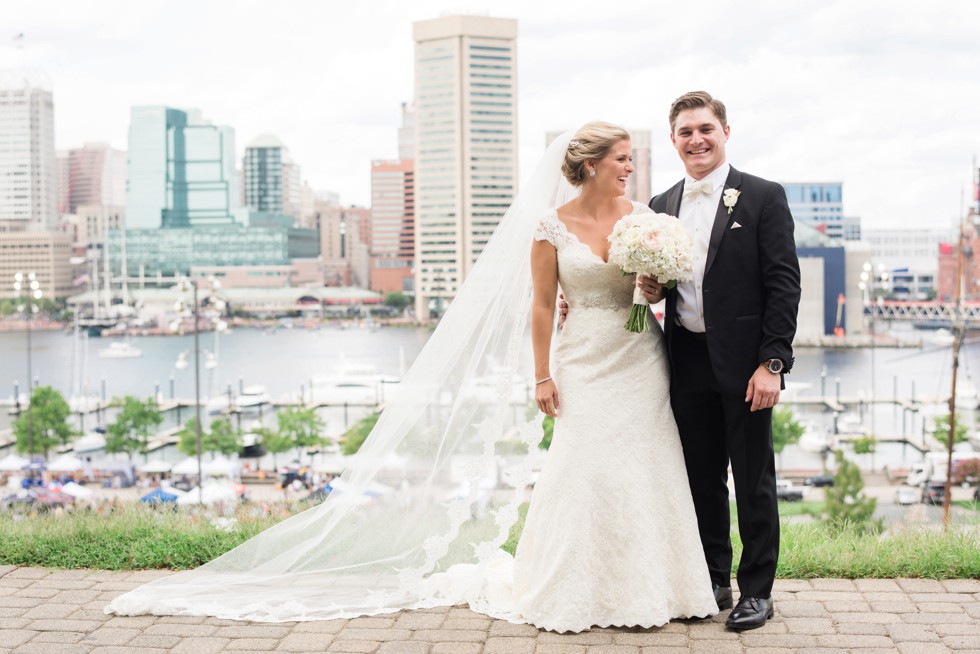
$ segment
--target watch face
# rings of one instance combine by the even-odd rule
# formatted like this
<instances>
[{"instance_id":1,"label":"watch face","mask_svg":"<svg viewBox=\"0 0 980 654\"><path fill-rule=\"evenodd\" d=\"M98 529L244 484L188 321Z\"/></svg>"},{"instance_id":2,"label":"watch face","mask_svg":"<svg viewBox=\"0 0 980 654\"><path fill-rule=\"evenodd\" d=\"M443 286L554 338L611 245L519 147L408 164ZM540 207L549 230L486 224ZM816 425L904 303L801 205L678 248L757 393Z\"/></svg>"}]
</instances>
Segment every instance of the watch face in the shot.
<instances>
[{"instance_id":1,"label":"watch face","mask_svg":"<svg viewBox=\"0 0 980 654\"><path fill-rule=\"evenodd\" d=\"M768 368L771 373L777 374L781 372L783 368L783 364L781 360L775 359L770 360Z\"/></svg>"}]
</instances>

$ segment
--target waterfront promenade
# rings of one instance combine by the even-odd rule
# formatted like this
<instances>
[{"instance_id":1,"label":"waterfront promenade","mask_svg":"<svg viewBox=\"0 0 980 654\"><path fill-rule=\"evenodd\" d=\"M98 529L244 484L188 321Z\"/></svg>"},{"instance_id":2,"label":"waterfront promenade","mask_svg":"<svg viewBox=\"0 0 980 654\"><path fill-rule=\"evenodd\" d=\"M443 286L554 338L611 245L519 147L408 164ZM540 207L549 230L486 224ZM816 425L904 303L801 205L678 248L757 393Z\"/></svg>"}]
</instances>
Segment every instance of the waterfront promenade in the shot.
<instances>
[{"instance_id":1,"label":"waterfront promenade","mask_svg":"<svg viewBox=\"0 0 980 654\"><path fill-rule=\"evenodd\" d=\"M658 629L598 629L582 634L556 634L492 619L461 607L410 611L373 618L297 623L251 623L196 617L106 616L102 607L116 595L171 572L54 571L0 565L0 654L193 654L258 652L315 652L381 654L642 654L677 653L828 654L832 652L898 654L980 653L980 580L847 580L841 579L777 580L774 592L776 615L764 628L741 633L727 631L723 624L727 611L709 620L678 621Z\"/></svg>"}]
</instances>

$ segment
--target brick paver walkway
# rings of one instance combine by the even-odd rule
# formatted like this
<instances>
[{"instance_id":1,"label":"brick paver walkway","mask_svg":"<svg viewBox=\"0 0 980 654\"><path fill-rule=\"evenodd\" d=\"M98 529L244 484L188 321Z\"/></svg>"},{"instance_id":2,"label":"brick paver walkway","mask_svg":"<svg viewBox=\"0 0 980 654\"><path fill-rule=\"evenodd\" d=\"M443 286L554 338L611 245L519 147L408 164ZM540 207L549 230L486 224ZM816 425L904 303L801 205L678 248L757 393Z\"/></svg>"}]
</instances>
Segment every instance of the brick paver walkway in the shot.
<instances>
[{"instance_id":1,"label":"brick paver walkway","mask_svg":"<svg viewBox=\"0 0 980 654\"><path fill-rule=\"evenodd\" d=\"M89 654L239 653L263 651L387 654L645 654L680 652L719 654L747 652L765 654L850 652L856 654L896 652L901 654L980 653L980 580L779 580L775 586L776 617L763 628L738 634L724 629L725 612L711 620L675 622L657 630L599 629L579 635L561 635L491 619L461 607L407 612L377 618L277 624L249 623L207 618L105 616L103 606L116 595L167 572L54 571L0 566L0 654Z\"/></svg>"}]
</instances>

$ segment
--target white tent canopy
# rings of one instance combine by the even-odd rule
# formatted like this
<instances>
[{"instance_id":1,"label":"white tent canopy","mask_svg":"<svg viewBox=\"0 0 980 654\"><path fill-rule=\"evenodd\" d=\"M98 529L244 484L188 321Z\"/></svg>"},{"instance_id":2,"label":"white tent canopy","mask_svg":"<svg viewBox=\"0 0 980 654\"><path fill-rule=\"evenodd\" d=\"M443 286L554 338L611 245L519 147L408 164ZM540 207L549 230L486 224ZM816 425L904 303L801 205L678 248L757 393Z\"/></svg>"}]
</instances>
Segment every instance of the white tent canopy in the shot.
<instances>
[{"instance_id":1,"label":"white tent canopy","mask_svg":"<svg viewBox=\"0 0 980 654\"><path fill-rule=\"evenodd\" d=\"M0 471L19 471L29 464L29 460L18 456L14 454L10 454L0 460Z\"/></svg>"},{"instance_id":2,"label":"white tent canopy","mask_svg":"<svg viewBox=\"0 0 980 654\"><path fill-rule=\"evenodd\" d=\"M67 453L60 456L54 461L47 465L48 470L52 472L75 472L83 469L84 465L83 461L73 455Z\"/></svg>"},{"instance_id":3,"label":"white tent canopy","mask_svg":"<svg viewBox=\"0 0 980 654\"><path fill-rule=\"evenodd\" d=\"M234 488L230 483L206 483L202 492L200 487L196 487L177 499L177 505L193 505L202 504L206 505L223 504L229 507L233 507L237 505L239 501L239 497Z\"/></svg>"},{"instance_id":4,"label":"white tent canopy","mask_svg":"<svg viewBox=\"0 0 980 654\"><path fill-rule=\"evenodd\" d=\"M174 467L174 463L161 460L154 460L137 466L140 471L144 473L162 473L171 472ZM194 463L194 471L196 474L196 459L191 459Z\"/></svg>"},{"instance_id":5,"label":"white tent canopy","mask_svg":"<svg viewBox=\"0 0 980 654\"><path fill-rule=\"evenodd\" d=\"M232 478L238 477L240 468L239 462L231 460L223 456L219 455L212 460L208 461L202 461L203 473L207 476L224 476ZM177 475L196 475L198 472L198 465L196 457L189 457L171 467L170 472Z\"/></svg>"}]
</instances>

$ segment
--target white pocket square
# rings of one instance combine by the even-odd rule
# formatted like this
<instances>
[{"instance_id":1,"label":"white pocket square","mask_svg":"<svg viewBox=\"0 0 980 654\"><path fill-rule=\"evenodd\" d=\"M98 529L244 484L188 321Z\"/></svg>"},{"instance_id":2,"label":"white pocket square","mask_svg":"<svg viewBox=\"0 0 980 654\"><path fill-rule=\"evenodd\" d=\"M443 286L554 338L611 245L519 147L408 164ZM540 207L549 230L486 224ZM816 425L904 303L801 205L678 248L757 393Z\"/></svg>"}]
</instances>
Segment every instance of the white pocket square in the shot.
<instances>
[{"instance_id":1,"label":"white pocket square","mask_svg":"<svg viewBox=\"0 0 980 654\"><path fill-rule=\"evenodd\" d=\"M736 220L729 229L734 229L741 228L742 226Z\"/></svg>"}]
</instances>

